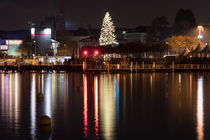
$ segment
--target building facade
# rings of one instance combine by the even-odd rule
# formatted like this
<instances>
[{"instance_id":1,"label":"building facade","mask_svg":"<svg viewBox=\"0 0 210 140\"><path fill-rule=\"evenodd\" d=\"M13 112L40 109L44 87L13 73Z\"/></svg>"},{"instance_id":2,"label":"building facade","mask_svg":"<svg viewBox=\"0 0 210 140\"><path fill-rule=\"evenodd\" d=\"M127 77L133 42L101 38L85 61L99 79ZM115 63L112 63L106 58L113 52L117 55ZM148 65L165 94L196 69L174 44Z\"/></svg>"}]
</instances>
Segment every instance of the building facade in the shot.
<instances>
[{"instance_id":1,"label":"building facade","mask_svg":"<svg viewBox=\"0 0 210 140\"><path fill-rule=\"evenodd\" d=\"M33 42L34 42L36 49L35 53L37 53L34 55L39 55L44 56L49 55L49 54L52 49L52 32L51 28L37 27L32 27L31 30L31 37Z\"/></svg>"},{"instance_id":2,"label":"building facade","mask_svg":"<svg viewBox=\"0 0 210 140\"><path fill-rule=\"evenodd\" d=\"M23 42L24 38L30 33L26 30L21 30L17 31L0 31L0 53L2 57L2 55L10 57L20 56L19 52L18 50L20 46Z\"/></svg>"}]
</instances>

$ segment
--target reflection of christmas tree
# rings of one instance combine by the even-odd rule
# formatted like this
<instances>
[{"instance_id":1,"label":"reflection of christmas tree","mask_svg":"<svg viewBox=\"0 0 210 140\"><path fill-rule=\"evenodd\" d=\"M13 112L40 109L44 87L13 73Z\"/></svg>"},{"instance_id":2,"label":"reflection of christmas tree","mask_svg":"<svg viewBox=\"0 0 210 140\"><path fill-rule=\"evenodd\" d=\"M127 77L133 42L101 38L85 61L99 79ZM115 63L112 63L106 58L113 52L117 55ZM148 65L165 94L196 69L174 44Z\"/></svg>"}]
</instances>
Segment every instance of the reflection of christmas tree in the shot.
<instances>
[{"instance_id":1,"label":"reflection of christmas tree","mask_svg":"<svg viewBox=\"0 0 210 140\"><path fill-rule=\"evenodd\" d=\"M115 29L115 25L114 27L112 19L109 13L108 11L105 15L105 17L104 17L102 26L101 33L99 40L100 45L102 46L111 45L115 44L116 40Z\"/></svg>"}]
</instances>

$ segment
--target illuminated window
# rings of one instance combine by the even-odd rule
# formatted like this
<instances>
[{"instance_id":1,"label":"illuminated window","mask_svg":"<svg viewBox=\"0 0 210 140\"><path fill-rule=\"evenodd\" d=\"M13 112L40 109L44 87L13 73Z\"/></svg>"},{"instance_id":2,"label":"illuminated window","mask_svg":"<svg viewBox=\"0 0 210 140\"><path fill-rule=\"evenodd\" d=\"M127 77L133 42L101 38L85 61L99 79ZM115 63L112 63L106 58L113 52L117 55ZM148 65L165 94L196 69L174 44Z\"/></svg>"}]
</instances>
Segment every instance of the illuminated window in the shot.
<instances>
[{"instance_id":1,"label":"illuminated window","mask_svg":"<svg viewBox=\"0 0 210 140\"><path fill-rule=\"evenodd\" d=\"M21 40L6 40L6 45L18 45L22 44L23 41Z\"/></svg>"}]
</instances>

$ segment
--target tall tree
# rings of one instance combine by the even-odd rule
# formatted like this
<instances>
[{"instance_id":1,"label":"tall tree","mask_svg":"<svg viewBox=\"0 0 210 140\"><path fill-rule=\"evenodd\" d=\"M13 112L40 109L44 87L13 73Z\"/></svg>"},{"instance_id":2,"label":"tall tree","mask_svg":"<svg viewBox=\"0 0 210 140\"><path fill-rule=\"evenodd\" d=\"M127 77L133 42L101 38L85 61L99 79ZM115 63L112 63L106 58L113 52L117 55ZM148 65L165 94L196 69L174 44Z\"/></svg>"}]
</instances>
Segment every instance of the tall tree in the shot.
<instances>
[{"instance_id":1,"label":"tall tree","mask_svg":"<svg viewBox=\"0 0 210 140\"><path fill-rule=\"evenodd\" d=\"M189 33L191 29L195 27L196 25L196 19L191 9L185 9L181 8L177 13L175 18L174 25L174 33L178 35L185 35Z\"/></svg>"},{"instance_id":2,"label":"tall tree","mask_svg":"<svg viewBox=\"0 0 210 140\"><path fill-rule=\"evenodd\" d=\"M163 43L165 39L169 36L170 32L169 28L169 24L166 17L164 16L159 17L155 18L152 22L151 28L148 32L147 39L148 37L148 42L151 43L155 43L153 42L158 43L156 42L160 43Z\"/></svg>"},{"instance_id":3,"label":"tall tree","mask_svg":"<svg viewBox=\"0 0 210 140\"><path fill-rule=\"evenodd\" d=\"M112 19L109 13L108 11L105 15L104 19L103 20L102 26L101 33L99 40L100 46L114 45L116 41L115 29L115 25L114 27Z\"/></svg>"}]
</instances>

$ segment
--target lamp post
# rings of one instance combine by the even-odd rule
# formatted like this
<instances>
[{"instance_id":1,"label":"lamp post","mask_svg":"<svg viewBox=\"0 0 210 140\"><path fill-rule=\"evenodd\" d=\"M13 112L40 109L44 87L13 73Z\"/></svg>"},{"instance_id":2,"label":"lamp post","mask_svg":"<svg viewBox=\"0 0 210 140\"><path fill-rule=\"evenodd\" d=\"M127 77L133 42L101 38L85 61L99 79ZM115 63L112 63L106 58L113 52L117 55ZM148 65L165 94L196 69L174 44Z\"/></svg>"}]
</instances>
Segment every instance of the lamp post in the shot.
<instances>
[{"instance_id":1,"label":"lamp post","mask_svg":"<svg viewBox=\"0 0 210 140\"><path fill-rule=\"evenodd\" d=\"M203 26L200 25L196 28L198 28L198 34L197 38L198 38L200 42L202 38L203 40L203 30L204 30Z\"/></svg>"},{"instance_id":2,"label":"lamp post","mask_svg":"<svg viewBox=\"0 0 210 140\"><path fill-rule=\"evenodd\" d=\"M34 40L35 50L35 57L36 59L37 51L37 45L36 40Z\"/></svg>"},{"instance_id":3,"label":"lamp post","mask_svg":"<svg viewBox=\"0 0 210 140\"><path fill-rule=\"evenodd\" d=\"M35 35L36 36L35 34L36 30L34 26L36 25L34 24L30 25L32 26L31 31L31 38L33 41L34 45L35 49L34 47L35 51L35 55L34 53L36 59L36 52L37 46L36 42L37 44L36 39Z\"/></svg>"}]
</instances>

